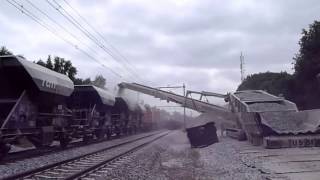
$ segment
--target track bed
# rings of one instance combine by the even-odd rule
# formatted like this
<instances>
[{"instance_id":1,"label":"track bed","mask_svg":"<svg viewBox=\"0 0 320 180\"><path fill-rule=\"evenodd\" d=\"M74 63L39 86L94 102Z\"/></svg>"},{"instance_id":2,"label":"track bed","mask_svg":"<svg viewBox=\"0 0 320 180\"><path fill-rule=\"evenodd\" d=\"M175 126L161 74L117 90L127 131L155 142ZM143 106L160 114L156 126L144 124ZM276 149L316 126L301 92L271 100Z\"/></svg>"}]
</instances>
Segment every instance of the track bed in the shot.
<instances>
[{"instance_id":1,"label":"track bed","mask_svg":"<svg viewBox=\"0 0 320 180\"><path fill-rule=\"evenodd\" d=\"M116 140L102 142L70 149L63 151L48 154L41 156L35 157L14 162L12 162L0 165L0 175L1 173L0 179L10 176L14 176L15 175L20 174L26 171L31 171L34 169L41 167L49 166L50 164L57 163L71 159L85 154L92 153L99 150L116 146L120 144L131 142L147 137L160 133L161 131L152 132L135 135L129 137L125 137L120 139L114 139Z\"/></svg>"}]
</instances>

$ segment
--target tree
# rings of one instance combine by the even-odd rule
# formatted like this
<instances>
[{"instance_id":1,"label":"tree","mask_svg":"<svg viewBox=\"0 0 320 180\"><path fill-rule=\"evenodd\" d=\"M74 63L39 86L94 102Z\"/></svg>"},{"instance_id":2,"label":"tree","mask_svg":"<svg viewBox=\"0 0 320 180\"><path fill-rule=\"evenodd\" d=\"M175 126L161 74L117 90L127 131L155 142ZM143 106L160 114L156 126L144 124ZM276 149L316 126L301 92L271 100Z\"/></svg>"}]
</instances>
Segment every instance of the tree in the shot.
<instances>
[{"instance_id":1,"label":"tree","mask_svg":"<svg viewBox=\"0 0 320 180\"><path fill-rule=\"evenodd\" d=\"M294 83L295 89L294 87L295 100L299 107L303 109L320 108L320 88L319 83L316 75L320 73L320 22L315 20L313 24L309 25L309 29L302 29L302 36L299 42L300 48L298 54L294 58Z\"/></svg>"},{"instance_id":2,"label":"tree","mask_svg":"<svg viewBox=\"0 0 320 180\"><path fill-rule=\"evenodd\" d=\"M49 69L53 70L53 66L54 67L52 63L51 57L49 54L48 56L46 64L46 67Z\"/></svg>"},{"instance_id":3,"label":"tree","mask_svg":"<svg viewBox=\"0 0 320 180\"><path fill-rule=\"evenodd\" d=\"M12 55L14 54L5 47L6 46L1 46L0 51L0 55Z\"/></svg>"},{"instance_id":4,"label":"tree","mask_svg":"<svg viewBox=\"0 0 320 180\"><path fill-rule=\"evenodd\" d=\"M63 58L56 56L52 59L50 55L48 55L46 62L42 60L41 59L36 62L35 63L57 72L60 73L67 75L74 83L76 85L87 85L92 84L99 87L104 88L105 88L106 83L106 79L101 75L97 75L93 81L89 78L84 79L80 78L76 78L77 70L72 64L70 60L66 60Z\"/></svg>"},{"instance_id":5,"label":"tree","mask_svg":"<svg viewBox=\"0 0 320 180\"><path fill-rule=\"evenodd\" d=\"M46 67L46 63L40 59L36 62L39 66L40 65Z\"/></svg>"},{"instance_id":6,"label":"tree","mask_svg":"<svg viewBox=\"0 0 320 180\"><path fill-rule=\"evenodd\" d=\"M318 76L320 72L320 21L314 21L309 27L308 29L302 29L302 36L299 42L300 47L299 51L294 58L294 72L293 76L286 74L281 73L277 75L275 74L265 73L255 74L248 77L238 88L238 90L249 89L261 89L266 90L271 93L277 95L281 93L287 98L292 101L296 103L299 109L307 109L320 108L320 75Z\"/></svg>"},{"instance_id":7,"label":"tree","mask_svg":"<svg viewBox=\"0 0 320 180\"><path fill-rule=\"evenodd\" d=\"M267 91L267 92L277 96L281 94L286 98L288 99L292 99L292 95L290 92L291 88L292 90L293 76L285 72L276 73L272 72L266 72L264 73L253 74L248 76L247 76L245 80L239 85L237 90L263 90Z\"/></svg>"},{"instance_id":8,"label":"tree","mask_svg":"<svg viewBox=\"0 0 320 180\"><path fill-rule=\"evenodd\" d=\"M92 80L92 84L96 86L101 88L105 88L106 83L106 79L101 75L97 75L93 81Z\"/></svg>"},{"instance_id":9,"label":"tree","mask_svg":"<svg viewBox=\"0 0 320 180\"><path fill-rule=\"evenodd\" d=\"M81 78L77 78L74 80L74 84L77 85L87 85L92 84L92 82L90 78L83 79Z\"/></svg>"},{"instance_id":10,"label":"tree","mask_svg":"<svg viewBox=\"0 0 320 180\"><path fill-rule=\"evenodd\" d=\"M47 59L46 63L40 59L40 60L36 62L38 64L48 68L55 71L59 73L65 74L66 75L73 81L76 79L75 76L77 74L77 70L72 64L70 60L65 60L64 58L58 57L59 56L54 57L54 63L52 64L51 56L49 55Z\"/></svg>"}]
</instances>

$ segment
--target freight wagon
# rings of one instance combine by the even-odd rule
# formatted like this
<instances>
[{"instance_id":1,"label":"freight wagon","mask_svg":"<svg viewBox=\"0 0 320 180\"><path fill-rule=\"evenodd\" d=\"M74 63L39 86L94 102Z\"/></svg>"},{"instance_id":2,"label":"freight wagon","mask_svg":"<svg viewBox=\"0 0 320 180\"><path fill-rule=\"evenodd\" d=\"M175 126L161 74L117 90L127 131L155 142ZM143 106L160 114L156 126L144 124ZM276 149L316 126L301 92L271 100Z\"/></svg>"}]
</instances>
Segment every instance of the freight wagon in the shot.
<instances>
[{"instance_id":1,"label":"freight wagon","mask_svg":"<svg viewBox=\"0 0 320 180\"><path fill-rule=\"evenodd\" d=\"M142 126L143 108L136 106L132 107L126 102L124 97L116 97L107 90L90 85L74 86L73 82L65 75L56 72L16 56L0 56L0 82L1 86L0 91L0 158L6 155L10 149L10 145L19 145L26 140L32 143L35 147L39 148L51 145L53 141L59 141L61 146L65 148L72 139L82 138L85 141L92 139L109 137L119 135L123 135L138 132Z\"/></svg>"}]
</instances>

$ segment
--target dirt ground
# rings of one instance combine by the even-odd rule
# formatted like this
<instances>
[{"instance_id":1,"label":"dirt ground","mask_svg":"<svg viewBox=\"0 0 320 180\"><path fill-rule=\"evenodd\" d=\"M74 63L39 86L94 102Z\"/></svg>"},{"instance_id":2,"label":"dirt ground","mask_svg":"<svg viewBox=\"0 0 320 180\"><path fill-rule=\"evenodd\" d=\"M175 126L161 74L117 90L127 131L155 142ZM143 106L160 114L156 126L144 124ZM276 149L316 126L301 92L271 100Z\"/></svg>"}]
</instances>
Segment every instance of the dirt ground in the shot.
<instances>
[{"instance_id":1,"label":"dirt ground","mask_svg":"<svg viewBox=\"0 0 320 180\"><path fill-rule=\"evenodd\" d=\"M237 147L237 141L224 137L220 137L220 142L216 143L204 148L190 148L190 145L185 133L178 131L172 134L171 138L168 139L170 145L168 147L161 155L160 171L169 179L264 179L259 171L242 163L241 158L237 152L236 145Z\"/></svg>"},{"instance_id":2,"label":"dirt ground","mask_svg":"<svg viewBox=\"0 0 320 180\"><path fill-rule=\"evenodd\" d=\"M224 137L220 137L220 142L216 143L204 148L191 148L185 132L180 131L174 131L166 137L142 149L138 152L127 158L121 162L119 162L110 167L110 171L105 174L105 178L112 179L165 179L174 180L178 179L187 180L202 179L233 180L242 180L246 179L250 180L265 179L265 178L258 169L250 167L241 161L241 157L237 150L238 141Z\"/></svg>"}]
</instances>

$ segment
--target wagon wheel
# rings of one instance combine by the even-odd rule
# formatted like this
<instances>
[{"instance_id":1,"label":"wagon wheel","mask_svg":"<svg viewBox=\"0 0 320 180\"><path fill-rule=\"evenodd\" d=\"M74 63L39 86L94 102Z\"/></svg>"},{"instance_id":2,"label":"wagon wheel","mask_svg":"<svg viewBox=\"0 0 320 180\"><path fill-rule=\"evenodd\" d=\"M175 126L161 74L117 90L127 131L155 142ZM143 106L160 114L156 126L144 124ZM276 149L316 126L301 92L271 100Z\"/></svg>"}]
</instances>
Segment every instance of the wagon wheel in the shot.
<instances>
[{"instance_id":1,"label":"wagon wheel","mask_svg":"<svg viewBox=\"0 0 320 180\"><path fill-rule=\"evenodd\" d=\"M7 155L11 148L10 145L4 144L0 144L0 161L2 159Z\"/></svg>"},{"instance_id":2,"label":"wagon wheel","mask_svg":"<svg viewBox=\"0 0 320 180\"><path fill-rule=\"evenodd\" d=\"M71 140L68 135L67 133L61 133L59 137L60 145L60 147L65 148L67 147Z\"/></svg>"},{"instance_id":3,"label":"wagon wheel","mask_svg":"<svg viewBox=\"0 0 320 180\"><path fill-rule=\"evenodd\" d=\"M30 137L29 135L28 140L38 149L46 147L43 145L45 144L43 144L41 139L34 137Z\"/></svg>"},{"instance_id":4,"label":"wagon wheel","mask_svg":"<svg viewBox=\"0 0 320 180\"><path fill-rule=\"evenodd\" d=\"M104 138L106 133L106 129L105 128L103 129L99 129L95 130L95 135L97 139L103 139Z\"/></svg>"},{"instance_id":5,"label":"wagon wheel","mask_svg":"<svg viewBox=\"0 0 320 180\"><path fill-rule=\"evenodd\" d=\"M120 137L121 133L120 127L116 127L115 132L117 137Z\"/></svg>"},{"instance_id":6,"label":"wagon wheel","mask_svg":"<svg viewBox=\"0 0 320 180\"><path fill-rule=\"evenodd\" d=\"M84 143L88 143L93 139L92 135L86 135L83 137L83 141Z\"/></svg>"},{"instance_id":7,"label":"wagon wheel","mask_svg":"<svg viewBox=\"0 0 320 180\"><path fill-rule=\"evenodd\" d=\"M127 127L127 134L129 135L133 134L132 133L131 127Z\"/></svg>"},{"instance_id":8,"label":"wagon wheel","mask_svg":"<svg viewBox=\"0 0 320 180\"><path fill-rule=\"evenodd\" d=\"M112 134L112 131L110 127L108 127L106 131L107 140L108 139L110 139Z\"/></svg>"}]
</instances>

